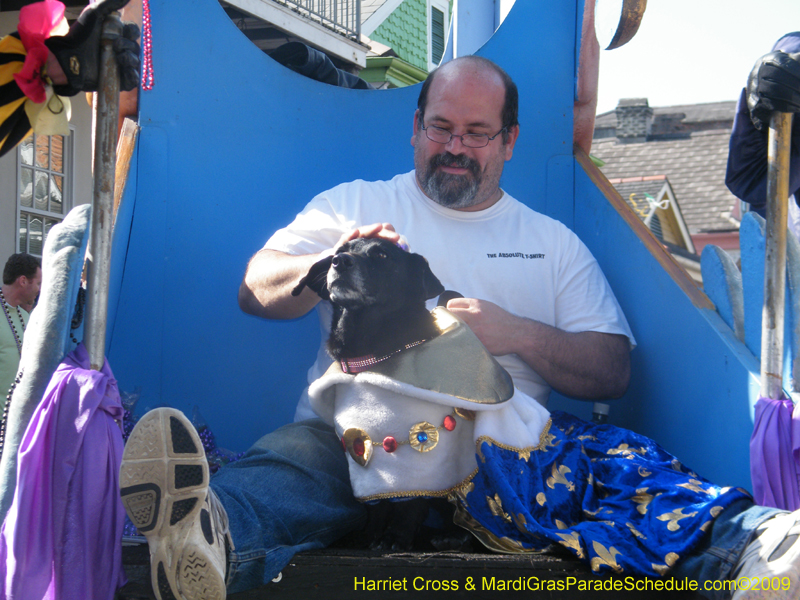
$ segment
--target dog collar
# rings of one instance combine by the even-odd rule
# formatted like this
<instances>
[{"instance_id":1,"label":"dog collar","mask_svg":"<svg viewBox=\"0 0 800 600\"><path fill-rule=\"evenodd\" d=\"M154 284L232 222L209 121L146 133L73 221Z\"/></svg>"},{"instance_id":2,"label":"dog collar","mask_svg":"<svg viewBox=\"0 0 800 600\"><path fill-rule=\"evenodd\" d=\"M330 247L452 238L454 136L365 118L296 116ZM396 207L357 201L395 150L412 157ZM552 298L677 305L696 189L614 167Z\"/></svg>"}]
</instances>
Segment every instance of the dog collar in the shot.
<instances>
[{"instance_id":1,"label":"dog collar","mask_svg":"<svg viewBox=\"0 0 800 600\"><path fill-rule=\"evenodd\" d=\"M385 361L403 351L420 345L428 340L423 339L407 344L402 348L381 357L377 357L373 354L352 358L344 358L340 360L341 367L344 373L353 374L367 371L372 366L381 362Z\"/></svg>"}]
</instances>

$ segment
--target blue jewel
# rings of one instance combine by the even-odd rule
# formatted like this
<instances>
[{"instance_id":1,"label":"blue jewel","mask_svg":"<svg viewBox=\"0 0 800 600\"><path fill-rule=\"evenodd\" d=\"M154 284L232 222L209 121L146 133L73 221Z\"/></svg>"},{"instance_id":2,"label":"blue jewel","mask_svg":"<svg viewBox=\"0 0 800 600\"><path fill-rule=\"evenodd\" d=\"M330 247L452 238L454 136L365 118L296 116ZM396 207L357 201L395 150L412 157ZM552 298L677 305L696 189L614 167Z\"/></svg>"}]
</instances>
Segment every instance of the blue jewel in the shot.
<instances>
[{"instance_id":1,"label":"blue jewel","mask_svg":"<svg viewBox=\"0 0 800 600\"><path fill-rule=\"evenodd\" d=\"M421 432L417 434L417 438L420 443L424 443L428 441L428 437L427 433L423 432Z\"/></svg>"}]
</instances>

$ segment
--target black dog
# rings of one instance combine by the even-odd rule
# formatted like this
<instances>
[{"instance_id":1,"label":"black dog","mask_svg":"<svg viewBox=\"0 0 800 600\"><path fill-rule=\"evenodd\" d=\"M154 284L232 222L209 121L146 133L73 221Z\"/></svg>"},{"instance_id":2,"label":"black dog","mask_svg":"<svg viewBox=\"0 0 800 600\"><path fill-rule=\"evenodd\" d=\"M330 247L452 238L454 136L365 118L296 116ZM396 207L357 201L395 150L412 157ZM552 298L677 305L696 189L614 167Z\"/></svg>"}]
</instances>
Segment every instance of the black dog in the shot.
<instances>
[{"instance_id":1,"label":"black dog","mask_svg":"<svg viewBox=\"0 0 800 600\"><path fill-rule=\"evenodd\" d=\"M419 339L429 339L437 334L433 319L425 304L426 300L438 296L445 289L432 272L426 260L420 255L407 252L389 241L378 238L360 238L343 244L335 254L316 263L293 291L297 296L305 285L333 304L333 314L331 336L328 342L328 351L335 360L373 354L381 357Z\"/></svg>"},{"instance_id":2,"label":"black dog","mask_svg":"<svg viewBox=\"0 0 800 600\"><path fill-rule=\"evenodd\" d=\"M334 255L316 263L292 292L296 296L307 286L334 305L331 333L327 346L329 354L336 360L368 356L387 356L420 340L429 340L440 334L433 317L426 307L426 300L437 297L446 290L432 272L424 257L406 251L386 240L378 238L359 238L343 244ZM410 549L432 506L438 511L445 510L444 521L452 528L430 540L437 549L462 549L468 536L462 530L456 530L447 514L449 507L444 500L414 499L401 501L383 501L368 505L369 516L368 533L372 539L371 548L380 550L391 549L397 551ZM446 292L448 298L461 296L453 292Z\"/></svg>"}]
</instances>

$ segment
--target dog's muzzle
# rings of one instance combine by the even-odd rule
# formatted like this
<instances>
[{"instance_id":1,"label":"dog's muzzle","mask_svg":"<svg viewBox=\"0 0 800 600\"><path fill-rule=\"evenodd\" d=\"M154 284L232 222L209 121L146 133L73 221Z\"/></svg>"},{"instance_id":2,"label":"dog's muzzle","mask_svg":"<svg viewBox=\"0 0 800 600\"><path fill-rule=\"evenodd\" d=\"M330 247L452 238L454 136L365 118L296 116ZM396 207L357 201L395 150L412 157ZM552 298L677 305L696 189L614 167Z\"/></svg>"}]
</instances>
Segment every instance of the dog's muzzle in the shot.
<instances>
[{"instance_id":1,"label":"dog's muzzle","mask_svg":"<svg viewBox=\"0 0 800 600\"><path fill-rule=\"evenodd\" d=\"M350 268L354 265L354 259L352 255L348 253L339 253L332 256L331 266L338 271L342 271L346 270Z\"/></svg>"}]
</instances>

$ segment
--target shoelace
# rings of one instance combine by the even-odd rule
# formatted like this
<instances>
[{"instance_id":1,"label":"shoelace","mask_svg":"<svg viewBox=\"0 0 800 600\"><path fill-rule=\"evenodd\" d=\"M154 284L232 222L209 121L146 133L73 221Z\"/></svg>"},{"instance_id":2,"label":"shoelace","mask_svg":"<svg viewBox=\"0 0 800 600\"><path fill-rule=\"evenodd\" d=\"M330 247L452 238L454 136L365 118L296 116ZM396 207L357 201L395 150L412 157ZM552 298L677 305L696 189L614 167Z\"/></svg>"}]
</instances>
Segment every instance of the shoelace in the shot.
<instances>
[{"instance_id":1,"label":"shoelace","mask_svg":"<svg viewBox=\"0 0 800 600\"><path fill-rule=\"evenodd\" d=\"M213 489L209 486L208 490L207 501L212 520L216 529L215 533L219 536L227 540L230 550L235 549L229 529L229 522L227 514L224 507Z\"/></svg>"}]
</instances>

